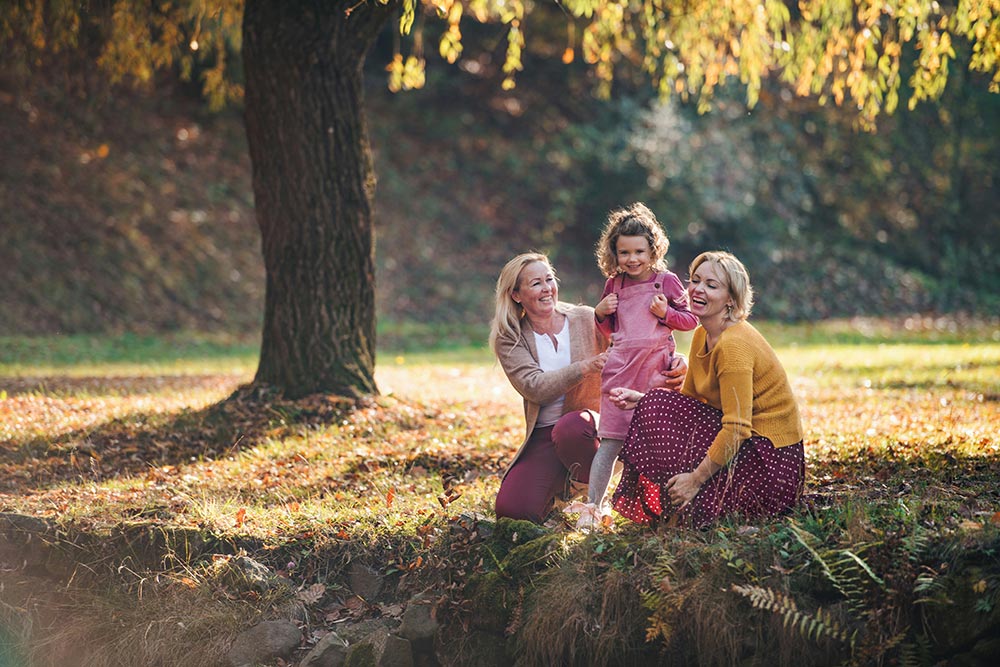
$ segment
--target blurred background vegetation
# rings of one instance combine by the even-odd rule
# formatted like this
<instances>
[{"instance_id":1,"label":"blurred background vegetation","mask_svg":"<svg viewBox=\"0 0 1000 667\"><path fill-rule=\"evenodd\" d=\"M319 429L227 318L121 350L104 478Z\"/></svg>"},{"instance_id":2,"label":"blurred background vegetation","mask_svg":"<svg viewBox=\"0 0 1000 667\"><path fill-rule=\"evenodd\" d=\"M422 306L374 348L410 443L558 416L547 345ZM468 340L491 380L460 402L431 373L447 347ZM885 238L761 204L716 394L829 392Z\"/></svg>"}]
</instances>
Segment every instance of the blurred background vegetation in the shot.
<instances>
[{"instance_id":1,"label":"blurred background vegetation","mask_svg":"<svg viewBox=\"0 0 1000 667\"><path fill-rule=\"evenodd\" d=\"M699 115L692 105L654 100L646 83L619 74L610 100L597 99L585 64L562 62L564 24L554 19L551 38L530 38L516 89L502 91L503 32L471 25L464 36L467 55L455 66L429 57L426 87L393 95L385 85L395 37L390 29L368 60L367 102L377 175L376 210L379 327L382 344L480 342L491 314L492 289L499 269L510 256L532 248L549 252L561 277L563 300L596 303L603 283L592 249L609 209L640 199L657 212L671 240L670 265L683 278L691 258L703 249L726 248L746 261L759 294L755 317L789 322L851 316L935 315L995 317L1000 308L1000 97L987 92L986 82L956 64L941 101L880 119L877 133L858 131L854 112L765 88L755 109L747 110L739 90L721 91L711 114ZM111 85L69 50L40 68L0 67L0 228L0 335L207 332L254 340L262 319L264 279L240 108L210 112L196 85L181 82L178 72L162 74L147 91Z\"/></svg>"}]
</instances>

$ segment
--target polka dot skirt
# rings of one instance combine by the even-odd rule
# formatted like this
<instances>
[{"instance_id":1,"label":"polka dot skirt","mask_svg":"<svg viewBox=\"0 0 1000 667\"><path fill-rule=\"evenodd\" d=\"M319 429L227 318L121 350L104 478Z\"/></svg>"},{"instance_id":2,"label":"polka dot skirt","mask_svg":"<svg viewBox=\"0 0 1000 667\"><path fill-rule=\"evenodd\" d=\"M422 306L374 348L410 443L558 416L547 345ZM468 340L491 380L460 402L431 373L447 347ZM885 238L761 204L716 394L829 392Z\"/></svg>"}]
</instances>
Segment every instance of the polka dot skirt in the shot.
<instances>
[{"instance_id":1,"label":"polka dot skirt","mask_svg":"<svg viewBox=\"0 0 1000 667\"><path fill-rule=\"evenodd\" d=\"M793 507L802 495L805 474L804 451L802 442L776 449L767 438L755 435L742 443L735 457L706 483L684 511L673 518L665 483L676 474L693 471L703 459L721 427L721 411L678 392L657 389L649 392L637 405L625 443L619 457L624 463L623 475L612 499L614 510L635 522L646 524L668 519L680 525L703 527L730 513L736 513L748 519L777 515Z\"/></svg>"}]
</instances>

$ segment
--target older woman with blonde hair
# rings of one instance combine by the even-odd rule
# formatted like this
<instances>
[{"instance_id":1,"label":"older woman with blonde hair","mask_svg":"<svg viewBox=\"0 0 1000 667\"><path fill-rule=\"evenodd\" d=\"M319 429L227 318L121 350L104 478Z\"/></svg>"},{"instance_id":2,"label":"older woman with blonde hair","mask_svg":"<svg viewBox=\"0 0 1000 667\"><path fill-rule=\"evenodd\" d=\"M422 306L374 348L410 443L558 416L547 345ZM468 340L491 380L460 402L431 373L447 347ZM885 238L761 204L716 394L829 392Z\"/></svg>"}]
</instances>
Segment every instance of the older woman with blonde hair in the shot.
<instances>
[{"instance_id":1,"label":"older woman with blonde hair","mask_svg":"<svg viewBox=\"0 0 1000 667\"><path fill-rule=\"evenodd\" d=\"M573 482L587 483L591 459L597 448L597 425L600 400L600 373L606 358L604 337L596 330L593 309L559 302L557 277L546 256L538 253L525 253L512 258L502 270L496 284L494 317L489 340L490 346L511 383L523 398L527 435L505 472L496 500L496 516L542 522L553 506L556 497L564 494Z\"/></svg>"},{"instance_id":2,"label":"older woman with blonde hair","mask_svg":"<svg viewBox=\"0 0 1000 667\"><path fill-rule=\"evenodd\" d=\"M680 393L656 389L645 394L625 388L611 389L611 397L622 409L636 408L621 455L625 470L611 502L616 511L640 524L672 519L683 525L702 527L730 513L749 519L779 514L791 508L801 498L805 473L803 434L798 407L785 371L770 344L747 320L753 305L753 292L745 266L729 252L703 252L690 264L688 291L691 310L700 320L691 340L687 375Z\"/></svg>"},{"instance_id":3,"label":"older woman with blonde hair","mask_svg":"<svg viewBox=\"0 0 1000 667\"><path fill-rule=\"evenodd\" d=\"M547 257L539 253L523 253L511 259L500 272L495 289L495 310L489 343L511 384L522 397L526 426L525 437L504 474L495 504L497 516L544 522L557 497L568 499L570 488L579 492L588 481L590 465L598 444L597 435L601 372L606 359L607 339L597 329L593 307L559 302L557 277ZM666 379L670 385L679 386L684 371L683 366Z\"/></svg>"}]
</instances>

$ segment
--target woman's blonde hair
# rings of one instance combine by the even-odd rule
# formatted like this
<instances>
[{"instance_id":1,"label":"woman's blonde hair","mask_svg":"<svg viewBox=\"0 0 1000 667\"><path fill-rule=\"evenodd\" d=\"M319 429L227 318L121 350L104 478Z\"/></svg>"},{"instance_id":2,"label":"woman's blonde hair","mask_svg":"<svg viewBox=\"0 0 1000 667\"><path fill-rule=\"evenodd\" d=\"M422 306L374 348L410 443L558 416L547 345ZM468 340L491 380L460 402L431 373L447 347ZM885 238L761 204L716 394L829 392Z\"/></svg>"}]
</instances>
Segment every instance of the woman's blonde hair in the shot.
<instances>
[{"instance_id":1,"label":"woman's blonde hair","mask_svg":"<svg viewBox=\"0 0 1000 667\"><path fill-rule=\"evenodd\" d=\"M620 272L617 255L617 242L620 236L641 236L646 238L650 248L652 269L661 273L667 269L665 257L669 247L669 240L661 225L652 211L642 203L637 202L627 207L611 211L601 236L595 247L595 254L599 268L606 277L612 277Z\"/></svg>"},{"instance_id":2,"label":"woman's blonde hair","mask_svg":"<svg viewBox=\"0 0 1000 667\"><path fill-rule=\"evenodd\" d=\"M513 300L513 293L519 286L518 281L521 273L525 267L533 263L542 262L554 276L555 272L546 255L539 253L531 252L521 254L508 261L501 271L496 284L495 295L495 314L491 324L491 329L489 337L489 345L496 355L498 342L502 338L516 339L520 337L521 327L520 321L523 314L522 306Z\"/></svg>"},{"instance_id":3,"label":"woman's blonde hair","mask_svg":"<svg viewBox=\"0 0 1000 667\"><path fill-rule=\"evenodd\" d=\"M740 260L730 253L723 251L708 251L700 254L692 261L689 267L689 275L693 275L696 270L704 263L711 262L717 265L725 278L729 295L733 302L733 307L727 311L726 319L736 322L748 319L754 303L754 295L747 270Z\"/></svg>"}]
</instances>

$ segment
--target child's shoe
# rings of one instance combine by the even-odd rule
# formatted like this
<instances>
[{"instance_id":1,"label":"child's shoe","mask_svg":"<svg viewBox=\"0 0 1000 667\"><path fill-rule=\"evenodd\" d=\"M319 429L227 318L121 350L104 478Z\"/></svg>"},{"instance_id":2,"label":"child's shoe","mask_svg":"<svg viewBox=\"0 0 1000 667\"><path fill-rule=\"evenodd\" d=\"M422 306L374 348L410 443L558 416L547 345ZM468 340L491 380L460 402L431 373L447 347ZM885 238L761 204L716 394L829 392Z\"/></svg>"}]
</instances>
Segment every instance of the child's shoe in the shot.
<instances>
[{"instance_id":1,"label":"child's shoe","mask_svg":"<svg viewBox=\"0 0 1000 667\"><path fill-rule=\"evenodd\" d=\"M594 503L587 503L576 501L566 506L563 512L570 513L580 513L576 523L576 529L584 533L588 533L598 529L609 530L613 523L612 517L609 508L605 506L599 507Z\"/></svg>"}]
</instances>

